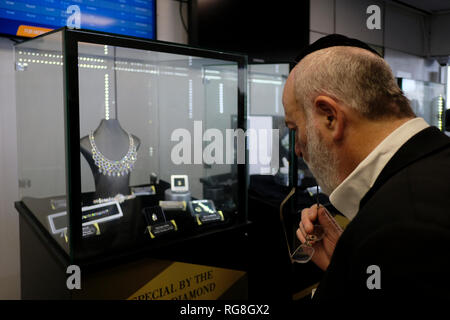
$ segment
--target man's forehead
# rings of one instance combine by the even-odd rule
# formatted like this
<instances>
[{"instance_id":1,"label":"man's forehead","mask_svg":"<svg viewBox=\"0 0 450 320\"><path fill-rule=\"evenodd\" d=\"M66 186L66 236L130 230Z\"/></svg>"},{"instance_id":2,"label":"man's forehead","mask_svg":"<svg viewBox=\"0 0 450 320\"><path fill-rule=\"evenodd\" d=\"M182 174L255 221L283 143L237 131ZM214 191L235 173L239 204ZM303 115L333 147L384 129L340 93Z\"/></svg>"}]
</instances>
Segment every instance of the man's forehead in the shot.
<instances>
[{"instance_id":1,"label":"man's forehead","mask_svg":"<svg viewBox=\"0 0 450 320\"><path fill-rule=\"evenodd\" d=\"M282 101L285 106L294 102L295 102L294 88L295 76L295 72L292 71L289 75L285 83L283 93Z\"/></svg>"}]
</instances>

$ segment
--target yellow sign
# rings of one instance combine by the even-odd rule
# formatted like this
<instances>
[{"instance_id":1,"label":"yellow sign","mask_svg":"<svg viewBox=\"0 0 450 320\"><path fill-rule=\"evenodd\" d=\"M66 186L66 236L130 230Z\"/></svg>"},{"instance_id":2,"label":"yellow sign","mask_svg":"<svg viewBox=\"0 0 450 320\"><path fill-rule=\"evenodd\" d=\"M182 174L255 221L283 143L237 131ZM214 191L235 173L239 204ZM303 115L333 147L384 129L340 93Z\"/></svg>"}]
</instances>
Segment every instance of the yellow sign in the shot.
<instances>
[{"instance_id":1,"label":"yellow sign","mask_svg":"<svg viewBox=\"0 0 450 320\"><path fill-rule=\"evenodd\" d=\"M17 31L16 35L19 36L30 37L34 37L39 35L50 31L54 29L43 28L41 27L30 26L24 25L20 25Z\"/></svg>"},{"instance_id":2,"label":"yellow sign","mask_svg":"<svg viewBox=\"0 0 450 320\"><path fill-rule=\"evenodd\" d=\"M232 286L237 281L245 275L246 272L227 269L178 262L174 262L158 275L128 298L128 300L216 300Z\"/></svg>"}]
</instances>

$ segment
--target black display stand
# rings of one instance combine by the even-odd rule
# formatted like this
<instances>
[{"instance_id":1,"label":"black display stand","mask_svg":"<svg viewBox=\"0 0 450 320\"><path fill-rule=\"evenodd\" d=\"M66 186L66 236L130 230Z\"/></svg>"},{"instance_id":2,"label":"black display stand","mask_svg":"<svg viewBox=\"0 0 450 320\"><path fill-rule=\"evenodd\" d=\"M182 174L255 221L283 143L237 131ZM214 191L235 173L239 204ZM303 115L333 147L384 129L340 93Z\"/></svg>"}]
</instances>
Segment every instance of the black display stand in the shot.
<instances>
[{"instance_id":1,"label":"black display stand","mask_svg":"<svg viewBox=\"0 0 450 320\"><path fill-rule=\"evenodd\" d=\"M136 291L154 278L163 271L175 268L192 268L192 274L194 278L199 266L225 269L232 275L236 272L245 272L243 276L224 292L220 295L219 299L245 299L249 298L248 287L248 273L251 268L248 252L251 252L248 235L251 231L251 225L247 223L238 226L232 225L224 226L218 229L212 226L200 233L186 231L186 224L178 219L178 223L185 228L184 232L154 241L145 233L145 225L143 221L132 223L132 219L121 221L134 226L136 238L140 237L143 242L136 241L136 246L127 237L116 239L110 247L106 246L108 238L98 240L104 246L88 247L91 252L86 252L86 258L76 264L82 271L81 290L69 290L66 284L69 274L66 273L68 266L73 264L59 242L64 242L64 238L51 236L23 202L16 202L15 206L19 213L21 264L21 283L22 299L127 299ZM159 187L156 192L161 195L163 188ZM195 228L194 220L190 227ZM168 285L162 283L161 288ZM134 233L130 228L128 232Z\"/></svg>"}]
</instances>

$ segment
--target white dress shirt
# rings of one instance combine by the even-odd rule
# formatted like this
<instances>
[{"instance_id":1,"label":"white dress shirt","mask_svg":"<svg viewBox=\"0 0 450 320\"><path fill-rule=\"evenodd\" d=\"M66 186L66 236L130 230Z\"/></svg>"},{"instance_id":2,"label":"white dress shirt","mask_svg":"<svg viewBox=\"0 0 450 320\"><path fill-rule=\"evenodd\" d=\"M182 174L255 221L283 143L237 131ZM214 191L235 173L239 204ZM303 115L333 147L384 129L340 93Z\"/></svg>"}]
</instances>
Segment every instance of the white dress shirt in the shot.
<instances>
[{"instance_id":1,"label":"white dress shirt","mask_svg":"<svg viewBox=\"0 0 450 320\"><path fill-rule=\"evenodd\" d=\"M408 121L388 135L351 173L331 194L329 198L334 207L350 220L354 218L358 212L361 200L364 196L374 184L377 178L385 166L402 145L406 143L411 137L429 126L426 121L422 118L417 117Z\"/></svg>"}]
</instances>

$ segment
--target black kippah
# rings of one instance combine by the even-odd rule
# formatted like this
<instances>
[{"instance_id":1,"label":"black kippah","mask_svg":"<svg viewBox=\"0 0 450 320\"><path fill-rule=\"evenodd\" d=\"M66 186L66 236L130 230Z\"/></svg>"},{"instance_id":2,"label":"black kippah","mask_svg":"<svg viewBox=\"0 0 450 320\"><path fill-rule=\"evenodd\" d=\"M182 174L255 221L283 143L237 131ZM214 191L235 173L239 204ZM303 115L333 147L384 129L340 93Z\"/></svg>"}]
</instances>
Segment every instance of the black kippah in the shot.
<instances>
[{"instance_id":1,"label":"black kippah","mask_svg":"<svg viewBox=\"0 0 450 320\"><path fill-rule=\"evenodd\" d=\"M302 51L294 60L295 64L301 61L304 57L313 52L323 49L335 46L347 46L358 47L369 51L379 56L381 55L375 50L362 41L355 39L346 37L346 36L338 34L332 34L321 38L311 44Z\"/></svg>"}]
</instances>

